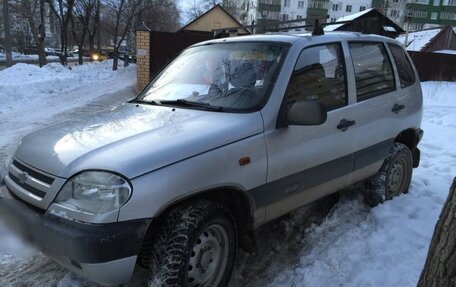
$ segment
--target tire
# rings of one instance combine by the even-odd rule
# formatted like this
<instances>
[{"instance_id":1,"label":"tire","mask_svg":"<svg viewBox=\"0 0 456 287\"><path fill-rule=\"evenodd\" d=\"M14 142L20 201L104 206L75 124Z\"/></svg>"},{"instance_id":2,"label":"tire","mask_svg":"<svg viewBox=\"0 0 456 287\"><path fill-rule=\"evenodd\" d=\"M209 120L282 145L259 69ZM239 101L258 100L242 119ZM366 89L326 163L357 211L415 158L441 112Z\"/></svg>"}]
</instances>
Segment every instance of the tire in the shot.
<instances>
[{"instance_id":1,"label":"tire","mask_svg":"<svg viewBox=\"0 0 456 287\"><path fill-rule=\"evenodd\" d=\"M155 237L149 263L149 286L186 286L190 287L203 286L227 286L233 268L237 245L236 227L231 213L222 206L214 202L204 200L195 202L185 206L179 207L171 211L161 224L158 233Z\"/></svg>"},{"instance_id":2,"label":"tire","mask_svg":"<svg viewBox=\"0 0 456 287\"><path fill-rule=\"evenodd\" d=\"M412 155L407 146L401 143L394 143L380 170L368 183L368 185L364 192L364 198L367 204L374 207L382 203L386 200L390 200L403 193L407 193L410 185L413 167L413 162Z\"/></svg>"}]
</instances>

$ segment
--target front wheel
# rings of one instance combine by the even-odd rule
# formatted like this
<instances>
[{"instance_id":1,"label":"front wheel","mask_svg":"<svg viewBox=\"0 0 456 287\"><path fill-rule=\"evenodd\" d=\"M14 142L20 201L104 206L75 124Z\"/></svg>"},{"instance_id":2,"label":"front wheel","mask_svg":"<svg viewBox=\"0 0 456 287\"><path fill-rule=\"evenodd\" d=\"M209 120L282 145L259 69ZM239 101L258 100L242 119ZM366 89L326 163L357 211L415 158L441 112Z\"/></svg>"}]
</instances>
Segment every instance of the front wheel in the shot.
<instances>
[{"instance_id":1,"label":"front wheel","mask_svg":"<svg viewBox=\"0 0 456 287\"><path fill-rule=\"evenodd\" d=\"M407 193L410 185L413 167L413 162L412 155L407 146L401 143L394 143L378 174L373 177L364 193L365 200L370 206L375 206L403 193Z\"/></svg>"},{"instance_id":2,"label":"front wheel","mask_svg":"<svg viewBox=\"0 0 456 287\"><path fill-rule=\"evenodd\" d=\"M235 224L231 213L224 207L214 202L204 200L195 202L172 210L162 223L153 245L149 268L150 274L149 286L187 286L192 287L201 286L227 286L233 266L237 245Z\"/></svg>"}]
</instances>

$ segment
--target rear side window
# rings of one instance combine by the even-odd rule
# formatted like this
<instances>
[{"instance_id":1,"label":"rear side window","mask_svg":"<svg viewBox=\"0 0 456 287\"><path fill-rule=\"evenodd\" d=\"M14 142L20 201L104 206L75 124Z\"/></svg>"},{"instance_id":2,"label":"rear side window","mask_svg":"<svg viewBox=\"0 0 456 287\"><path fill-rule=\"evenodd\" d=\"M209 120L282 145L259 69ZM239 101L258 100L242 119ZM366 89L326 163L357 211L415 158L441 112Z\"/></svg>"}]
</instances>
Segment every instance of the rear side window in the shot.
<instances>
[{"instance_id":1,"label":"rear side window","mask_svg":"<svg viewBox=\"0 0 456 287\"><path fill-rule=\"evenodd\" d=\"M400 80L401 88L404 88L411 85L415 82L415 74L414 74L412 66L404 51L400 46L392 44L388 44L394 59L399 75Z\"/></svg>"},{"instance_id":2,"label":"rear side window","mask_svg":"<svg viewBox=\"0 0 456 287\"><path fill-rule=\"evenodd\" d=\"M349 45L354 67L358 101L360 101L393 91L395 88L394 80L391 63L389 59L385 48L382 43L368 42L350 42Z\"/></svg>"},{"instance_id":3,"label":"rear side window","mask_svg":"<svg viewBox=\"0 0 456 287\"><path fill-rule=\"evenodd\" d=\"M298 100L306 99L307 100L319 100L324 104L328 110L332 110L347 105L347 100L345 84L345 72L342 52L340 44L329 44L325 45L317 46L307 48L302 51L298 59L292 76L289 83L286 94L289 107Z\"/></svg>"}]
</instances>

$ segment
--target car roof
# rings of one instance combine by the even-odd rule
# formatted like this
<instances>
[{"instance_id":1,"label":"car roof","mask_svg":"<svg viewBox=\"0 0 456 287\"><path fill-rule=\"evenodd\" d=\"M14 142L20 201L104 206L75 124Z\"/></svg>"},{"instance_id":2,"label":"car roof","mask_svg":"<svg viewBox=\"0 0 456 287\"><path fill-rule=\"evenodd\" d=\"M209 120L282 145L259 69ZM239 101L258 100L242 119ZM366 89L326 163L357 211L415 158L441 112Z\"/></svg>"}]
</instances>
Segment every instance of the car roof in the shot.
<instances>
[{"instance_id":1,"label":"car roof","mask_svg":"<svg viewBox=\"0 0 456 287\"><path fill-rule=\"evenodd\" d=\"M310 33L271 33L250 35L215 39L198 43L193 46L221 43L240 42L275 42L288 43L292 44L299 41L311 41L317 37L321 40L329 42L339 41L343 40L350 41L372 41L383 42L400 43L395 40L387 37L373 34L365 34L357 32L327 32L323 35L314 36Z\"/></svg>"}]
</instances>

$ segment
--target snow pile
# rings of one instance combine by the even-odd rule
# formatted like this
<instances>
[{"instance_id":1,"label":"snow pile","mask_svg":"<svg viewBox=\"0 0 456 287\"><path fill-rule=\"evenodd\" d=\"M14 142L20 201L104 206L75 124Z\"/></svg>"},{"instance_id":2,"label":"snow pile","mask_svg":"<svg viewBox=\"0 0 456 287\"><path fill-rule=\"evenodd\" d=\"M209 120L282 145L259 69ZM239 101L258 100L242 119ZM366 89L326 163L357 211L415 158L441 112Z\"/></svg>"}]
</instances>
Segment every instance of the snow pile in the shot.
<instances>
[{"instance_id":1,"label":"snow pile","mask_svg":"<svg viewBox=\"0 0 456 287\"><path fill-rule=\"evenodd\" d=\"M446 49L448 50L438 50L433 52L433 53L446 54L451 54L456 55L456 50L450 50Z\"/></svg>"},{"instance_id":2,"label":"snow pile","mask_svg":"<svg viewBox=\"0 0 456 287\"><path fill-rule=\"evenodd\" d=\"M408 36L406 48L409 51L420 51L440 32L442 28L433 28L435 29L430 29L419 31L414 32L410 32ZM396 40L403 44L405 41L405 34L402 35L397 37Z\"/></svg>"},{"instance_id":3,"label":"snow pile","mask_svg":"<svg viewBox=\"0 0 456 287\"><path fill-rule=\"evenodd\" d=\"M35 65L19 63L0 72L0 129L2 133L0 140L0 166L17 142L21 137L37 128L52 124L57 116L67 110L82 106L100 97L121 92L131 97L135 81L135 64L126 68L120 67L118 71L112 71L112 61L90 63L74 67L70 69L57 63L49 64L41 68ZM108 107L112 104L108 97L105 102ZM62 115L61 121L67 120Z\"/></svg>"},{"instance_id":4,"label":"snow pile","mask_svg":"<svg viewBox=\"0 0 456 287\"><path fill-rule=\"evenodd\" d=\"M20 54L22 53L12 52L12 58L15 59L28 59L29 57L28 55ZM5 53L0 52L0 61L3 60L3 62L6 58L6 57Z\"/></svg>"},{"instance_id":5,"label":"snow pile","mask_svg":"<svg viewBox=\"0 0 456 287\"><path fill-rule=\"evenodd\" d=\"M39 59L39 56L35 54L31 55L27 55L12 51L12 56L13 60L18 61L35 61ZM0 62L2 62L6 61L6 57L5 53L0 52ZM60 58L57 56L46 56L46 59L49 60L57 60Z\"/></svg>"}]
</instances>

